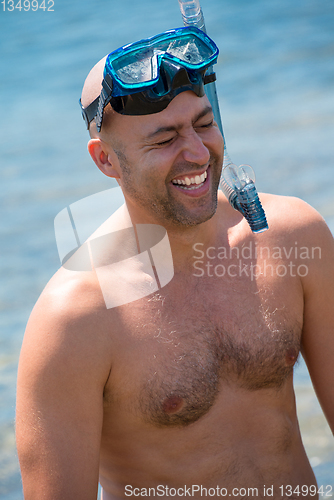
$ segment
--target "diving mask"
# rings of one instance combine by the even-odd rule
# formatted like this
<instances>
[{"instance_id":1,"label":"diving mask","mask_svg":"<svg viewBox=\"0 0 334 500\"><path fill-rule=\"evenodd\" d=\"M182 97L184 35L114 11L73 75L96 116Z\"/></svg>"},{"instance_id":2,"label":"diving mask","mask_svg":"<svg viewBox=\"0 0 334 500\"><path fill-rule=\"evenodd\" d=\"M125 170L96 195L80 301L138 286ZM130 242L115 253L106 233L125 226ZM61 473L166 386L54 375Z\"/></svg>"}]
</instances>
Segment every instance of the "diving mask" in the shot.
<instances>
[{"instance_id":1,"label":"diving mask","mask_svg":"<svg viewBox=\"0 0 334 500\"><path fill-rule=\"evenodd\" d=\"M204 85L215 80L215 73L206 75L206 69L216 63L219 51L215 43L203 32L195 27L185 27L167 31L150 38L124 46L110 53L106 60L101 94L86 109L81 106L83 117L88 128L91 121L95 118L98 133L101 129L104 109L109 102L114 110L120 114L135 115L145 115L159 112L166 108L173 98L180 93L187 90L192 90L201 98L204 94Z\"/></svg>"}]
</instances>

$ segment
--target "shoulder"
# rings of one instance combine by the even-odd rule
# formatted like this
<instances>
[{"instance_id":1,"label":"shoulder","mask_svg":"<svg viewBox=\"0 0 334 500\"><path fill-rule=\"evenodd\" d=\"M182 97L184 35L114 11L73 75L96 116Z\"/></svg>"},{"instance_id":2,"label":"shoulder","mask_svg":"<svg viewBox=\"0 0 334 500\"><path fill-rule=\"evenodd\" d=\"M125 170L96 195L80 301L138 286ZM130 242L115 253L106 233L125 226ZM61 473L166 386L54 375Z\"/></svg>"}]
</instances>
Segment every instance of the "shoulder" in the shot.
<instances>
[{"instance_id":1,"label":"shoulder","mask_svg":"<svg viewBox=\"0 0 334 500\"><path fill-rule=\"evenodd\" d=\"M295 197L283 196L261 193L260 198L267 217L269 228L268 235L271 234L280 239L292 239L298 237L299 241L311 242L319 239L332 240L330 231L325 221L316 209L304 201Z\"/></svg>"},{"instance_id":2,"label":"shoulder","mask_svg":"<svg viewBox=\"0 0 334 500\"><path fill-rule=\"evenodd\" d=\"M323 219L319 213L310 205L304 201L296 197L276 195L265 193L261 193L260 198L263 206L268 216L274 224L279 224L280 227L283 226L291 229L323 221Z\"/></svg>"},{"instance_id":3,"label":"shoulder","mask_svg":"<svg viewBox=\"0 0 334 500\"><path fill-rule=\"evenodd\" d=\"M35 320L36 317L41 320L48 321L57 321L65 324L70 321L73 326L77 322L83 321L87 322L91 316L97 317L98 313L103 311L103 298L94 271L82 272L70 271L62 267L57 272L51 279L44 289L35 306L30 319Z\"/></svg>"},{"instance_id":4,"label":"shoulder","mask_svg":"<svg viewBox=\"0 0 334 500\"><path fill-rule=\"evenodd\" d=\"M259 197L262 205L265 211L270 231L266 233L274 233L277 235L281 231L296 231L311 227L312 226L327 227L323 217L310 205L306 202L296 197L289 196L275 195L267 193L259 193ZM247 224L245 220L237 210L234 210L227 200L225 196L220 196L219 201L222 208L220 213L227 217L233 225L239 222Z\"/></svg>"},{"instance_id":5,"label":"shoulder","mask_svg":"<svg viewBox=\"0 0 334 500\"><path fill-rule=\"evenodd\" d=\"M333 290L334 274L334 241L333 236L323 217L309 204L298 198L265 194L261 194L261 200L266 213L269 226L269 230L259 235L259 239L263 244L283 248L287 248L296 256L297 264L303 265L308 272L303 280L304 291L308 290L329 289Z\"/></svg>"},{"instance_id":6,"label":"shoulder","mask_svg":"<svg viewBox=\"0 0 334 500\"><path fill-rule=\"evenodd\" d=\"M61 371L65 374L67 369L70 365L80 371L88 369L96 371L101 369L101 376L108 375L110 368L110 332L106 310L101 292L93 272L72 272L61 268L50 281L42 293L33 310L29 319L24 337L21 353L20 364L29 365L29 369L38 371L47 365L53 366L56 372Z\"/></svg>"},{"instance_id":7,"label":"shoulder","mask_svg":"<svg viewBox=\"0 0 334 500\"><path fill-rule=\"evenodd\" d=\"M268 221L269 230L263 233L257 234L258 243L272 245L276 244L281 245L288 243L295 244L295 242L309 244L315 241L331 245L333 237L325 221L318 211L304 201L296 197L276 195L265 193L260 193L259 196ZM224 196L220 196L221 213L229 220L229 226L234 228L237 232L243 234L247 239L250 234L250 230L246 221L238 211L233 209Z\"/></svg>"}]
</instances>

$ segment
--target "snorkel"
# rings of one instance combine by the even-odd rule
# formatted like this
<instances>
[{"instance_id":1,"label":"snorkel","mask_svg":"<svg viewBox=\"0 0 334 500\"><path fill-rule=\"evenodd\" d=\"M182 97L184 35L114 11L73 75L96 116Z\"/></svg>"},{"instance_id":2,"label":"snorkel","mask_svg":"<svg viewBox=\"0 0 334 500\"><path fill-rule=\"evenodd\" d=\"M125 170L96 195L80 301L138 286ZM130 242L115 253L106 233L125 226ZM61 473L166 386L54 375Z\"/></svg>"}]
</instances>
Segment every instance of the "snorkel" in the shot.
<instances>
[{"instance_id":1,"label":"snorkel","mask_svg":"<svg viewBox=\"0 0 334 500\"><path fill-rule=\"evenodd\" d=\"M216 88L215 81L212 81L205 86L205 92L209 100L213 110L215 120L220 130L224 140L224 155L222 176L220 183L220 187L226 197L233 208L241 213L246 219L253 233L259 233L267 230L268 226L264 210L263 210L255 185L255 177L253 169L248 165L242 165L238 168L230 159L226 149L226 143L223 130ZM183 20L184 25L197 27L206 33L205 22L199 0L178 0ZM211 65L207 70L208 75L213 74L213 69Z\"/></svg>"}]
</instances>

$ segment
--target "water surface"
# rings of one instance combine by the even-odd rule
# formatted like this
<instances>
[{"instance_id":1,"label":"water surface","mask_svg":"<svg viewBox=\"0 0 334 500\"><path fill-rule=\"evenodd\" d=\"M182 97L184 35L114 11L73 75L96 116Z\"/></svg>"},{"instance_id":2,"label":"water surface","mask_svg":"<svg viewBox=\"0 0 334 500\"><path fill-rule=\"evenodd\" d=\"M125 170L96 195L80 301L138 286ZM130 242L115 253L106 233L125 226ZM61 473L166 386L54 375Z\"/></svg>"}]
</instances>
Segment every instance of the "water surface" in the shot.
<instances>
[{"instance_id":1,"label":"water surface","mask_svg":"<svg viewBox=\"0 0 334 500\"><path fill-rule=\"evenodd\" d=\"M59 265L53 229L54 216L67 205L83 197L113 186L112 182L97 171L86 151L87 136L77 103L85 76L96 61L118 46L182 25L177 0L118 1L114 0L55 0L54 12L0 11L0 110L1 241L0 332L0 498L4 500L21 500L22 494L13 431L17 363L25 325L36 298ZM258 190L300 197L318 209L334 232L333 162L334 110L334 4L332 0L202 0L208 32L221 49L217 69L219 98L228 150L235 164L249 163L256 169ZM334 483L334 449L333 439L314 395L304 364L300 363L296 371L296 390L303 440L320 485Z\"/></svg>"}]
</instances>

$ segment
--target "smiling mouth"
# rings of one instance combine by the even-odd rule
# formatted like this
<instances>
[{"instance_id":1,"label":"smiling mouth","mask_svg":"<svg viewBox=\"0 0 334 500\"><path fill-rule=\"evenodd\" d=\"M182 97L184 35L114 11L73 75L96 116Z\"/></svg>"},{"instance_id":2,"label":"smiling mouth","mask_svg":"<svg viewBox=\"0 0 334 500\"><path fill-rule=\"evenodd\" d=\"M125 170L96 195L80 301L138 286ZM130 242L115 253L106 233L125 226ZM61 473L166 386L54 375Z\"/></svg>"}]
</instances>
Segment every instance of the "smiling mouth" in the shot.
<instances>
[{"instance_id":1,"label":"smiling mouth","mask_svg":"<svg viewBox=\"0 0 334 500\"><path fill-rule=\"evenodd\" d=\"M197 189L202 186L205 182L207 178L207 172L206 170L203 174L190 177L186 176L181 179L174 179L171 181L173 185L175 185L183 189L188 190L192 190Z\"/></svg>"}]
</instances>

